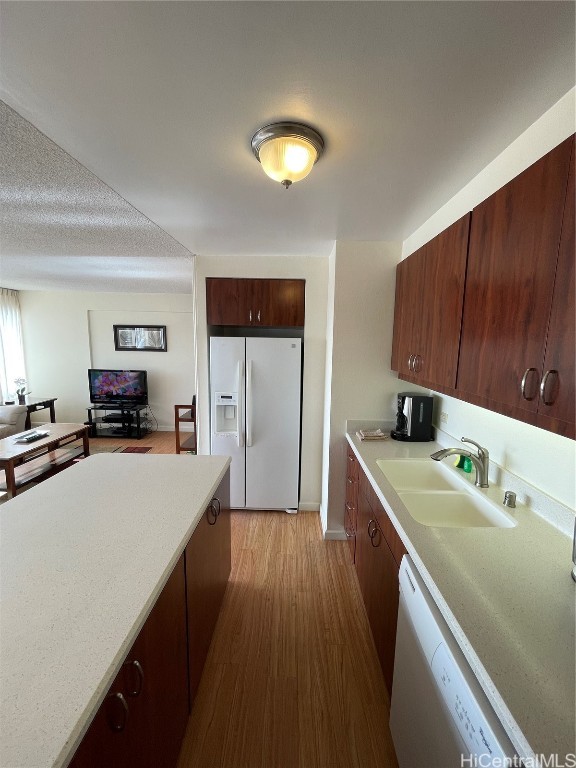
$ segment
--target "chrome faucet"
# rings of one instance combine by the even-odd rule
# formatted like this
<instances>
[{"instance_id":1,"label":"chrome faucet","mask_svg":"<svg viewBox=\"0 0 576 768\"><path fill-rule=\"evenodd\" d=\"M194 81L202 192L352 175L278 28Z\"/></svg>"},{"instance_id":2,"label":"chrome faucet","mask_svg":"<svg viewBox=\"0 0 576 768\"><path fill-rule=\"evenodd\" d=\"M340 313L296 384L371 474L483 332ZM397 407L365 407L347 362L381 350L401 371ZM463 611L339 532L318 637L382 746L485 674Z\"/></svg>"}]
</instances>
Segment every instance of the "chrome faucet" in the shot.
<instances>
[{"instance_id":1,"label":"chrome faucet","mask_svg":"<svg viewBox=\"0 0 576 768\"><path fill-rule=\"evenodd\" d=\"M482 488L489 487L488 481L489 467L489 454L488 450L469 438L462 437L461 441L474 445L477 449L478 453L474 454L469 451L457 448L442 449L430 455L436 461L440 461L448 456L456 454L469 457L474 465L476 470L476 474L475 485Z\"/></svg>"}]
</instances>

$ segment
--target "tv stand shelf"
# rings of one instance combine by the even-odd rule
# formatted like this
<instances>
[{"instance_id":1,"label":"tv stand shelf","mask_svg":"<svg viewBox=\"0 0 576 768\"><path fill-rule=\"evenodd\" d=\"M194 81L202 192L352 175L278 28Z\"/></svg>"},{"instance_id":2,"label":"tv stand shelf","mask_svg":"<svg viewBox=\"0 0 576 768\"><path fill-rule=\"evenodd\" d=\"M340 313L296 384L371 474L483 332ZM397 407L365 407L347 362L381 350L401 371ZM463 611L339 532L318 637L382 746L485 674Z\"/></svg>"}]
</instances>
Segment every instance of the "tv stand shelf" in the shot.
<instances>
[{"instance_id":1,"label":"tv stand shelf","mask_svg":"<svg viewBox=\"0 0 576 768\"><path fill-rule=\"evenodd\" d=\"M149 432L142 426L141 413L147 409L147 405L98 404L87 408L88 418L86 424L89 428L89 437L96 437L121 435L125 437L139 439ZM95 415L102 411L105 415Z\"/></svg>"}]
</instances>

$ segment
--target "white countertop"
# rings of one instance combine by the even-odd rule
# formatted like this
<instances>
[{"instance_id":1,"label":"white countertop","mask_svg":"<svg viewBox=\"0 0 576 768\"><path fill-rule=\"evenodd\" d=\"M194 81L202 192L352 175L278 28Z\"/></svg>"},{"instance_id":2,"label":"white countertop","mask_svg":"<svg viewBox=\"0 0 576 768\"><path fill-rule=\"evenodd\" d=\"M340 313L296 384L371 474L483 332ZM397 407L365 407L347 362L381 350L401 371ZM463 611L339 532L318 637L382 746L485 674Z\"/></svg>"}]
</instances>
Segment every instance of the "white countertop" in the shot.
<instances>
[{"instance_id":1,"label":"white countertop","mask_svg":"<svg viewBox=\"0 0 576 768\"><path fill-rule=\"evenodd\" d=\"M575 753L575 617L576 585L572 579L571 539L524 506L505 510L519 522L514 528L437 528L421 525L412 518L376 463L379 458L424 458L442 446L435 443L362 442L352 433L347 438L407 549L453 632L520 756L559 754L561 766L566 755ZM503 490L491 488L484 492L502 502Z\"/></svg>"},{"instance_id":2,"label":"white countertop","mask_svg":"<svg viewBox=\"0 0 576 768\"><path fill-rule=\"evenodd\" d=\"M229 465L229 458L213 456L118 454L98 454L82 461L1 506L0 655L0 765L4 768L43 768L64 766L77 746L211 498Z\"/></svg>"}]
</instances>

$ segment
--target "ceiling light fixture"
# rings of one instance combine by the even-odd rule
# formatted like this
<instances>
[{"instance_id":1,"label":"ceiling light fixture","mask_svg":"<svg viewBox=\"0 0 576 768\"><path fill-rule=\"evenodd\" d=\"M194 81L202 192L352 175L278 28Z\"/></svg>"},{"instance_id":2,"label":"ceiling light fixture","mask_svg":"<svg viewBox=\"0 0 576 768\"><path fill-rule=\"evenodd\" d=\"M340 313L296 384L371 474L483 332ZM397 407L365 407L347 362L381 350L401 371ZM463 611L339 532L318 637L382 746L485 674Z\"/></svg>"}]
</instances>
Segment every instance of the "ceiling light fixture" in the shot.
<instances>
[{"instance_id":1,"label":"ceiling light fixture","mask_svg":"<svg viewBox=\"0 0 576 768\"><path fill-rule=\"evenodd\" d=\"M255 133L251 141L252 151L261 164L264 171L272 179L281 183L286 189L293 183L306 177L322 154L324 149L324 140L318 132L309 126L294 122L279 122L264 127Z\"/></svg>"}]
</instances>

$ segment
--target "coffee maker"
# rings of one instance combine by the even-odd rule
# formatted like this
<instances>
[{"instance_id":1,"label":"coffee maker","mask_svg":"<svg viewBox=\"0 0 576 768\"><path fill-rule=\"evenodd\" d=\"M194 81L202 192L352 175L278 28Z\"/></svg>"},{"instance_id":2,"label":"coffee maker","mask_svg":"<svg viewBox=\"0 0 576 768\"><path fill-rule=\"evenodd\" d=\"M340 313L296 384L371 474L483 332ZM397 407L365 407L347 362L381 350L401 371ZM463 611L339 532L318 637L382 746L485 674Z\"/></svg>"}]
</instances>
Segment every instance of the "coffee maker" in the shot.
<instances>
[{"instance_id":1,"label":"coffee maker","mask_svg":"<svg viewBox=\"0 0 576 768\"><path fill-rule=\"evenodd\" d=\"M396 440L403 441L409 441L424 442L432 440L432 421L433 397L413 392L398 393L397 400L396 428L391 431L391 437Z\"/></svg>"}]
</instances>

